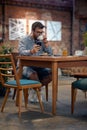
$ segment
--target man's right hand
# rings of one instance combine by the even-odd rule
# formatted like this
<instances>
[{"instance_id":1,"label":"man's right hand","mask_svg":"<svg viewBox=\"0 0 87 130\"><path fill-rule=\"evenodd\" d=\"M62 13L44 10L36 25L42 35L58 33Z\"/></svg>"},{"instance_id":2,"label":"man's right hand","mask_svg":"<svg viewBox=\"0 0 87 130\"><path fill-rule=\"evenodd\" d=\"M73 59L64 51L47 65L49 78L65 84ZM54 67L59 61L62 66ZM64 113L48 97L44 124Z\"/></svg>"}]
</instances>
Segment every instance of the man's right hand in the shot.
<instances>
[{"instance_id":1,"label":"man's right hand","mask_svg":"<svg viewBox=\"0 0 87 130\"><path fill-rule=\"evenodd\" d=\"M36 53L40 50L41 46L37 45L34 45L32 49L29 51L33 54Z\"/></svg>"}]
</instances>

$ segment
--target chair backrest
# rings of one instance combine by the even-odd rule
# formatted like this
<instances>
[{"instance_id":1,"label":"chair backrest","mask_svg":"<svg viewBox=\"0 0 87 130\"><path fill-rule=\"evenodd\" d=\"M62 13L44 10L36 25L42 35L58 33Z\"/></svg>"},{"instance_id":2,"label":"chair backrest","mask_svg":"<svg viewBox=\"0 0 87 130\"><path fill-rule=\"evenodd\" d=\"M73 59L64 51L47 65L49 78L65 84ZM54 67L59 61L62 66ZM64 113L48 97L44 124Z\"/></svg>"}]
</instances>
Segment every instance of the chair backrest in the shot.
<instances>
[{"instance_id":1,"label":"chair backrest","mask_svg":"<svg viewBox=\"0 0 87 130\"><path fill-rule=\"evenodd\" d=\"M18 61L17 57L19 54L19 52L14 52L10 53L12 54L14 61L14 62L17 67L17 59Z\"/></svg>"},{"instance_id":2,"label":"chair backrest","mask_svg":"<svg viewBox=\"0 0 87 130\"><path fill-rule=\"evenodd\" d=\"M6 86L6 81L12 78L12 80L16 80L17 86L21 87L20 86L20 83L18 75L17 75L15 63L13 58L12 54L4 54L2 55L1 53L0 58L0 72L1 82L3 86Z\"/></svg>"}]
</instances>

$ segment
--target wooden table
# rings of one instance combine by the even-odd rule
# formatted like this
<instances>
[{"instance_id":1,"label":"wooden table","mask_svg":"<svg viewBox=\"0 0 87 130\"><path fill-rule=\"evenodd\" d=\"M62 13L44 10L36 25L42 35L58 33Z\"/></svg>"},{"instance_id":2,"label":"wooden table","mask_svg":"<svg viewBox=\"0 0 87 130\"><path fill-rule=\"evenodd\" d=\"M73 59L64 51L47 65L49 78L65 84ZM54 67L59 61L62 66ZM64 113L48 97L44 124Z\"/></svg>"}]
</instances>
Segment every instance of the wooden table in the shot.
<instances>
[{"instance_id":1,"label":"wooden table","mask_svg":"<svg viewBox=\"0 0 87 130\"><path fill-rule=\"evenodd\" d=\"M21 78L22 72L23 65L24 66L34 66L43 67L47 67L52 69L52 114L55 115L56 113L56 100L57 94L58 78L58 68L74 67L76 67L87 66L87 56L57 56L59 57L51 56L18 56L18 57L20 61L20 66L19 75Z\"/></svg>"}]
</instances>

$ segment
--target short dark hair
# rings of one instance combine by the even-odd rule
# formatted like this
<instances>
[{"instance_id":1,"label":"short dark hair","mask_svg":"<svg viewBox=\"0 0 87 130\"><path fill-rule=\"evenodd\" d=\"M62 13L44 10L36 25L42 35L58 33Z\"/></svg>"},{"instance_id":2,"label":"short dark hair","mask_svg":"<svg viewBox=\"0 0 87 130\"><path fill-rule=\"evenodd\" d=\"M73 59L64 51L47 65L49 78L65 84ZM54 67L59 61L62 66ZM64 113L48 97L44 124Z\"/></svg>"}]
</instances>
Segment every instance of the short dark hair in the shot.
<instances>
[{"instance_id":1,"label":"short dark hair","mask_svg":"<svg viewBox=\"0 0 87 130\"><path fill-rule=\"evenodd\" d=\"M34 22L32 25L32 29L34 32L37 27L41 29L43 29L45 26L40 22Z\"/></svg>"}]
</instances>

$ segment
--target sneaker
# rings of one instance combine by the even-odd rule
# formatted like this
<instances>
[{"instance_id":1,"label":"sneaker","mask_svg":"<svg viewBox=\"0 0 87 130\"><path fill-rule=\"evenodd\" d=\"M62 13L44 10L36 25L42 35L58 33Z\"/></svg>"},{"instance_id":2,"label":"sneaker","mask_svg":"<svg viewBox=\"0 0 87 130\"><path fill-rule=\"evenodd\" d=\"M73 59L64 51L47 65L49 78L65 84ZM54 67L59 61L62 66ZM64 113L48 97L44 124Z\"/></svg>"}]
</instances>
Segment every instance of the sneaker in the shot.
<instances>
[{"instance_id":1,"label":"sneaker","mask_svg":"<svg viewBox=\"0 0 87 130\"><path fill-rule=\"evenodd\" d=\"M29 100L32 104L34 101L34 97L35 91L32 89L30 89L29 94Z\"/></svg>"},{"instance_id":2,"label":"sneaker","mask_svg":"<svg viewBox=\"0 0 87 130\"><path fill-rule=\"evenodd\" d=\"M30 90L29 97L29 101L32 103L38 103L39 101L35 90L31 89L33 90ZM41 96L41 100L44 100L42 98L42 94Z\"/></svg>"},{"instance_id":3,"label":"sneaker","mask_svg":"<svg viewBox=\"0 0 87 130\"><path fill-rule=\"evenodd\" d=\"M34 98L34 102L37 103L39 102L37 95L38 94L34 95L35 97ZM41 96L41 101L43 101L42 94Z\"/></svg>"}]
</instances>

